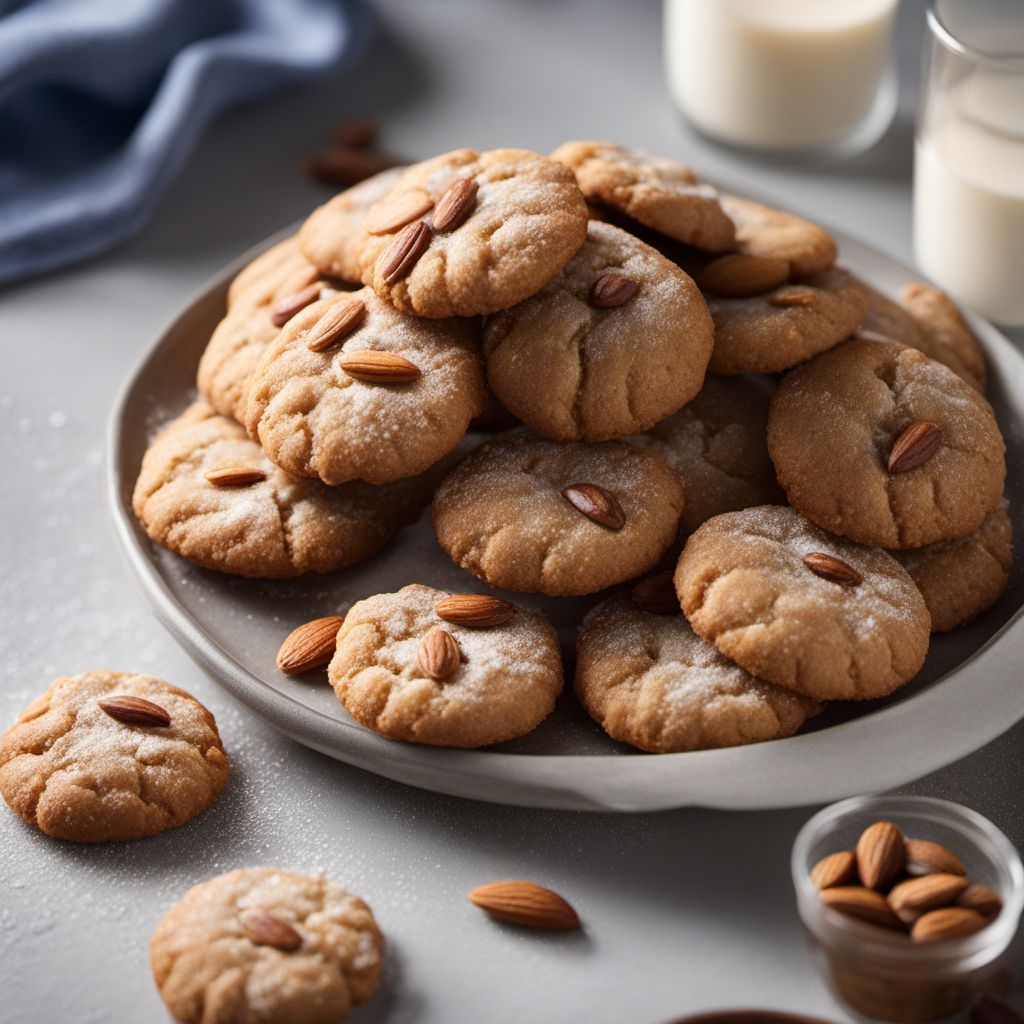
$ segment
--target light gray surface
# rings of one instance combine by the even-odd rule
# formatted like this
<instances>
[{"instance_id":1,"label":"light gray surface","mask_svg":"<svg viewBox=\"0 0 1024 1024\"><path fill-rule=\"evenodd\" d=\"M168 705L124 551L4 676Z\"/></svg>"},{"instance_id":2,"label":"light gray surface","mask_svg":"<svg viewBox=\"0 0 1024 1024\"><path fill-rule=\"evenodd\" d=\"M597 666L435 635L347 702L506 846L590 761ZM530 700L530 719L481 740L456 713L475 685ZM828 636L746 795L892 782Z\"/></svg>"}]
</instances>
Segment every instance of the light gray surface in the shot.
<instances>
[{"instance_id":1,"label":"light gray surface","mask_svg":"<svg viewBox=\"0 0 1024 1024\"><path fill-rule=\"evenodd\" d=\"M662 89L657 8L654 4L389 2L390 40L359 73L233 116L214 128L141 240L88 266L20 287L0 296L0 428L8 440L0 537L3 585L1 721L7 722L54 676L101 665L153 672L193 691L215 711L234 763L232 782L215 809L183 830L141 843L106 849L77 848L36 836L5 813L0 823L0 1020L165 1021L148 973L145 942L157 918L190 884L232 867L264 863L327 872L368 898L390 937L390 966L383 993L355 1021L654 1022L699 1009L742 1004L798 1009L842 1020L804 952L789 886L787 854L804 811L743 814L688 811L639 816L605 816L488 806L431 795L352 770L285 740L240 710L198 672L144 610L119 563L101 508L99 453L112 395L143 347L197 284L240 250L301 214L323 194L297 176L296 164L350 112L379 115L391 148L416 157L461 144L521 144L544 150L567 137L608 136L688 158L709 173L741 179L909 259L910 126L901 121L874 152L839 168L793 171L737 159L700 143L679 126ZM1024 728L1018 727L990 747L910 789L960 800L994 819L1020 847ZM586 933L562 938L519 933L493 926L464 903L466 889L488 879L521 876L548 883L573 900L586 922ZM908 50L920 34L919 5L913 3L901 37ZM916 51L905 59L905 75L916 80Z\"/></svg>"}]
</instances>

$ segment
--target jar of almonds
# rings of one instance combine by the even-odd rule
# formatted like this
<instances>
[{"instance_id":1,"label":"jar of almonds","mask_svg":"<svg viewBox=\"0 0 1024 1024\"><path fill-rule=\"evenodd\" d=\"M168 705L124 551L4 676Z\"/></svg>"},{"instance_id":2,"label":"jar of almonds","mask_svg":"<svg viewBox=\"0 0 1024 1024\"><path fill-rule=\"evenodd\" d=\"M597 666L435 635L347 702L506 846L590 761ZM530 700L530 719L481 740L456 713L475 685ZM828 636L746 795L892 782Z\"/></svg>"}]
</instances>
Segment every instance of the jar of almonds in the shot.
<instances>
[{"instance_id":1,"label":"jar of almonds","mask_svg":"<svg viewBox=\"0 0 1024 1024\"><path fill-rule=\"evenodd\" d=\"M1024 873L1019 856L1007 837L990 822L966 807L926 797L859 797L830 806L809 820L795 839L791 864L799 912L821 971L836 997L861 1016L892 1022L938 1021L962 1010L985 993L999 987L1004 976L1003 955L1016 933L1024 903Z\"/></svg>"}]
</instances>

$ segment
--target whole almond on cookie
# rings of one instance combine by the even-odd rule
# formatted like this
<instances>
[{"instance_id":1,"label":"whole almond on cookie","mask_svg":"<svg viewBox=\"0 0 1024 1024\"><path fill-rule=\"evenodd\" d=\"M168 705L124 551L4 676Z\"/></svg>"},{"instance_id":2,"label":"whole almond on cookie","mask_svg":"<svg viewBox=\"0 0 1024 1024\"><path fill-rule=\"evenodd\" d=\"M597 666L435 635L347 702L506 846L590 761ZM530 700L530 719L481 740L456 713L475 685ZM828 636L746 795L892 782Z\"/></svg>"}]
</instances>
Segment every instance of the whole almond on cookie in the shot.
<instances>
[{"instance_id":1,"label":"whole almond on cookie","mask_svg":"<svg viewBox=\"0 0 1024 1024\"><path fill-rule=\"evenodd\" d=\"M282 327L295 315L318 299L322 290L320 283L314 283L294 292L285 295L274 303L271 309L271 320L274 326Z\"/></svg>"},{"instance_id":2,"label":"whole almond on cookie","mask_svg":"<svg viewBox=\"0 0 1024 1024\"><path fill-rule=\"evenodd\" d=\"M365 303L360 298L333 305L309 330L306 336L306 344L311 351L320 352L332 347L356 329L365 319L367 312Z\"/></svg>"},{"instance_id":3,"label":"whole almond on cookie","mask_svg":"<svg viewBox=\"0 0 1024 1024\"><path fill-rule=\"evenodd\" d=\"M435 605L435 613L443 620L459 625L475 628L488 628L507 623L515 614L515 607L512 603L500 598L489 595L475 594L453 594L444 598Z\"/></svg>"},{"instance_id":4,"label":"whole almond on cookie","mask_svg":"<svg viewBox=\"0 0 1024 1024\"><path fill-rule=\"evenodd\" d=\"M926 421L915 421L906 427L897 438L891 449L887 465L889 473L899 473L909 471L922 465L930 459L942 444L943 436L942 429L934 423Z\"/></svg>"},{"instance_id":5,"label":"whole almond on cookie","mask_svg":"<svg viewBox=\"0 0 1024 1024\"><path fill-rule=\"evenodd\" d=\"M443 681L451 676L459 666L462 657L457 641L448 631L435 627L424 636L419 646L418 657L419 666L425 675L434 680Z\"/></svg>"},{"instance_id":6,"label":"whole almond on cookie","mask_svg":"<svg viewBox=\"0 0 1024 1024\"><path fill-rule=\"evenodd\" d=\"M413 189L390 200L385 199L370 208L363 223L363 228L369 235L381 235L396 232L428 212L434 205L433 198L423 190Z\"/></svg>"},{"instance_id":7,"label":"whole almond on cookie","mask_svg":"<svg viewBox=\"0 0 1024 1024\"><path fill-rule=\"evenodd\" d=\"M421 376L421 372L415 364L401 355L384 351L369 350L365 351L345 352L340 362L341 369L349 376L366 383L389 384L401 384L413 382Z\"/></svg>"},{"instance_id":8,"label":"whole almond on cookie","mask_svg":"<svg viewBox=\"0 0 1024 1024\"><path fill-rule=\"evenodd\" d=\"M340 616L327 616L310 621L298 627L289 634L282 644L277 655L276 662L278 669L285 674L297 675L327 663L333 655L335 649L337 633L344 621Z\"/></svg>"},{"instance_id":9,"label":"whole almond on cookie","mask_svg":"<svg viewBox=\"0 0 1024 1024\"><path fill-rule=\"evenodd\" d=\"M880 821L873 824L864 831L858 840L855 851L859 877L866 888L877 890L883 889L893 882L903 869L905 861L905 844L902 832L891 822Z\"/></svg>"},{"instance_id":10,"label":"whole almond on cookie","mask_svg":"<svg viewBox=\"0 0 1024 1024\"><path fill-rule=\"evenodd\" d=\"M934 873L901 882L894 886L888 896L888 900L895 913L906 923L912 923L924 912L951 904L967 888L968 882L963 876L951 874Z\"/></svg>"},{"instance_id":11,"label":"whole almond on cookie","mask_svg":"<svg viewBox=\"0 0 1024 1024\"><path fill-rule=\"evenodd\" d=\"M856 860L853 851L840 851L823 858L815 865L810 874L811 881L817 889L822 890L838 886L844 886L856 881Z\"/></svg>"},{"instance_id":12,"label":"whole almond on cookie","mask_svg":"<svg viewBox=\"0 0 1024 1024\"><path fill-rule=\"evenodd\" d=\"M472 178L458 180L448 187L437 203L432 221L434 231L440 233L452 232L465 221L475 204L479 185Z\"/></svg>"},{"instance_id":13,"label":"whole almond on cookie","mask_svg":"<svg viewBox=\"0 0 1024 1024\"><path fill-rule=\"evenodd\" d=\"M487 884L477 887L468 894L469 901L497 918L514 924L549 930L574 930L580 927L579 917L573 907L562 897L551 890L531 882L514 880Z\"/></svg>"},{"instance_id":14,"label":"whole almond on cookie","mask_svg":"<svg viewBox=\"0 0 1024 1024\"><path fill-rule=\"evenodd\" d=\"M917 919L911 931L911 938L915 943L929 944L966 937L979 931L986 926L987 920L975 911L960 907L946 907L927 912Z\"/></svg>"},{"instance_id":15,"label":"whole almond on cookie","mask_svg":"<svg viewBox=\"0 0 1024 1024\"><path fill-rule=\"evenodd\" d=\"M261 469L253 467L230 465L215 468L205 473L205 478L209 483L222 487L237 487L246 486L266 479L266 473Z\"/></svg>"},{"instance_id":16,"label":"whole almond on cookie","mask_svg":"<svg viewBox=\"0 0 1024 1024\"><path fill-rule=\"evenodd\" d=\"M818 576L834 582L852 586L862 583L864 579L863 575L847 563L831 555L820 552L811 552L804 556L803 560L805 565Z\"/></svg>"},{"instance_id":17,"label":"whole almond on cookie","mask_svg":"<svg viewBox=\"0 0 1024 1024\"><path fill-rule=\"evenodd\" d=\"M789 275L789 265L787 260L778 257L762 256L739 253L732 253L720 257L707 264L696 276L695 280L701 290L728 297L746 297L771 291L785 283Z\"/></svg>"},{"instance_id":18,"label":"whole almond on cookie","mask_svg":"<svg viewBox=\"0 0 1024 1024\"><path fill-rule=\"evenodd\" d=\"M897 930L902 930L902 923L881 893L859 886L838 886L821 890L819 897L826 906L838 912L865 922Z\"/></svg>"},{"instance_id":19,"label":"whole almond on cookie","mask_svg":"<svg viewBox=\"0 0 1024 1024\"><path fill-rule=\"evenodd\" d=\"M301 935L287 922L265 911L255 908L244 911L240 917L241 926L245 935L256 945L268 946L288 952L298 949L302 943Z\"/></svg>"},{"instance_id":20,"label":"whole almond on cookie","mask_svg":"<svg viewBox=\"0 0 1024 1024\"><path fill-rule=\"evenodd\" d=\"M936 873L959 875L966 875L965 866L958 856L940 844L928 840L906 839L906 854L905 870L909 875L918 876Z\"/></svg>"},{"instance_id":21,"label":"whole almond on cookie","mask_svg":"<svg viewBox=\"0 0 1024 1024\"><path fill-rule=\"evenodd\" d=\"M581 482L568 486L561 491L562 496L575 508L594 522L613 530L621 530L627 520L620 504L615 496L610 492L596 484Z\"/></svg>"},{"instance_id":22,"label":"whole almond on cookie","mask_svg":"<svg viewBox=\"0 0 1024 1024\"><path fill-rule=\"evenodd\" d=\"M632 299L639 290L639 285L634 279L619 271L612 271L599 278L591 288L588 299L590 305L596 308L607 309L615 308L623 305Z\"/></svg>"},{"instance_id":23,"label":"whole almond on cookie","mask_svg":"<svg viewBox=\"0 0 1024 1024\"><path fill-rule=\"evenodd\" d=\"M126 724L150 727L168 727L171 721L169 713L161 706L144 698L128 695L117 695L100 699L96 702L106 714L119 721Z\"/></svg>"},{"instance_id":24,"label":"whole almond on cookie","mask_svg":"<svg viewBox=\"0 0 1024 1024\"><path fill-rule=\"evenodd\" d=\"M432 238L431 228L422 220L407 225L394 237L388 247L381 252L377 264L377 272L384 284L390 285L406 277L429 246Z\"/></svg>"}]
</instances>

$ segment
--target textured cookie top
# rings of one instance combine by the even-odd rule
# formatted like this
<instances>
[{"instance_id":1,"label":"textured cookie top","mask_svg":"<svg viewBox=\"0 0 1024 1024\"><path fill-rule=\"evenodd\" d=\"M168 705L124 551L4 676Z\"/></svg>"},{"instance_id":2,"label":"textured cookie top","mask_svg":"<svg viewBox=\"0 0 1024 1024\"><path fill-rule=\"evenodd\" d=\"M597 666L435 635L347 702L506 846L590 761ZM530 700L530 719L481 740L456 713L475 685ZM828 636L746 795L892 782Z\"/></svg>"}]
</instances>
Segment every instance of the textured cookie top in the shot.
<instances>
[{"instance_id":1,"label":"textured cookie top","mask_svg":"<svg viewBox=\"0 0 1024 1024\"><path fill-rule=\"evenodd\" d=\"M986 360L980 344L958 309L949 297L938 289L922 283L911 283L904 288L901 298L902 303L919 328L920 338L916 346L931 358L947 366L979 391L984 391L987 377Z\"/></svg>"},{"instance_id":2,"label":"textured cookie top","mask_svg":"<svg viewBox=\"0 0 1024 1024\"><path fill-rule=\"evenodd\" d=\"M944 366L892 341L851 340L786 375L772 400L768 434L769 448L779 479L792 504L823 527L864 543L874 543L890 548L908 548L963 536L973 531L1001 499L1005 474L1004 444L990 406L979 393ZM937 447L921 462L898 472L888 469L898 442L914 424L931 424L930 431L940 439Z\"/></svg>"},{"instance_id":3,"label":"textured cookie top","mask_svg":"<svg viewBox=\"0 0 1024 1024\"><path fill-rule=\"evenodd\" d=\"M608 142L574 141L565 143L552 152L552 158L570 167L575 174L581 190L589 201L605 205L669 237L707 251L720 252L732 248L735 235L733 223L720 206L717 191L708 185L699 183L693 170L679 162Z\"/></svg>"},{"instance_id":4,"label":"textured cookie top","mask_svg":"<svg viewBox=\"0 0 1024 1024\"><path fill-rule=\"evenodd\" d=\"M597 606L583 620L577 642L576 692L590 713L612 737L652 752L677 752L733 746L791 736L819 708L816 702L778 686L760 681L720 654L713 644L697 636L682 615L656 615L640 609L627 597L619 594Z\"/></svg>"},{"instance_id":5,"label":"textured cookie top","mask_svg":"<svg viewBox=\"0 0 1024 1024\"><path fill-rule=\"evenodd\" d=\"M232 871L192 888L159 922L150 941L150 960L155 982L169 1011L178 1020L192 1024L336 1024L376 992L382 965L383 937L367 904L340 886L323 878L279 869L257 868ZM271 944L276 932L282 934L279 945Z\"/></svg>"},{"instance_id":6,"label":"textured cookie top","mask_svg":"<svg viewBox=\"0 0 1024 1024\"><path fill-rule=\"evenodd\" d=\"M228 765L214 719L206 708L185 692L151 676L94 670L75 677L61 677L23 711L17 722L0 738L0 793L19 817L49 835L78 842L102 842L141 838L182 824L211 805L227 779ZM98 703L116 696L143 698L167 713L168 725L133 724L109 715Z\"/></svg>"},{"instance_id":7,"label":"textured cookie top","mask_svg":"<svg viewBox=\"0 0 1024 1024\"><path fill-rule=\"evenodd\" d=\"M352 282L360 282L359 255L365 240L362 230L367 211L394 187L406 168L396 167L384 170L340 193L314 211L303 224L297 236L298 246L306 259L328 275Z\"/></svg>"},{"instance_id":8,"label":"textured cookie top","mask_svg":"<svg viewBox=\"0 0 1024 1024\"><path fill-rule=\"evenodd\" d=\"M399 527L415 519L432 494L434 478L427 475L380 488L357 482L333 489L311 479L292 477L270 463L257 444L247 437L243 428L199 401L156 436L145 455L133 497L133 509L152 540L206 568L251 577L282 578L340 569L378 551ZM256 471L259 478L245 485L217 485L206 474L237 467Z\"/></svg>"},{"instance_id":9,"label":"textured cookie top","mask_svg":"<svg viewBox=\"0 0 1024 1024\"><path fill-rule=\"evenodd\" d=\"M557 440L602 440L643 430L675 411L699 390L713 345L713 329L706 305L693 281L672 263L628 233L608 224L591 222L584 245L557 277L536 295L489 319L484 345L489 385L507 409L534 429Z\"/></svg>"},{"instance_id":10,"label":"textured cookie top","mask_svg":"<svg viewBox=\"0 0 1024 1024\"><path fill-rule=\"evenodd\" d=\"M912 347L920 348L922 343L921 332L916 322L903 307L855 275L850 274L867 299L867 311L858 330L859 335L869 336L873 333Z\"/></svg>"},{"instance_id":11,"label":"textured cookie top","mask_svg":"<svg viewBox=\"0 0 1024 1024\"><path fill-rule=\"evenodd\" d=\"M681 604L695 631L752 674L817 699L868 699L886 695L917 673L927 653L930 623L924 601L909 575L889 553L844 541L816 527L795 510L784 506L761 506L708 519L689 539L677 566L675 581ZM836 560L850 572L845 579L834 574ZM805 561L808 557L819 566L818 572Z\"/></svg>"},{"instance_id":12,"label":"textured cookie top","mask_svg":"<svg viewBox=\"0 0 1024 1024\"><path fill-rule=\"evenodd\" d=\"M304 282L295 287L301 287L317 277L316 270L299 249L297 237L293 235L275 244L263 252L241 270L232 281L228 290L228 307L253 306L265 306L289 290L297 290L291 286L300 280Z\"/></svg>"},{"instance_id":13,"label":"textured cookie top","mask_svg":"<svg viewBox=\"0 0 1024 1024\"><path fill-rule=\"evenodd\" d=\"M361 279L401 310L430 318L484 314L509 307L538 291L564 266L584 241L587 221L586 204L571 173L563 165L523 149L501 149L483 152L462 148L408 168L391 191L370 210L364 229L377 224L379 233L366 233L360 256ZM423 243L394 277L390 272L400 231L419 223ZM456 218L442 227L437 220L448 189L464 181L465 199ZM395 211L422 211L409 218L390 216ZM383 230L391 222L396 230Z\"/></svg>"},{"instance_id":14,"label":"textured cookie top","mask_svg":"<svg viewBox=\"0 0 1024 1024\"><path fill-rule=\"evenodd\" d=\"M471 628L440 618L434 608L447 592L412 584L395 593L377 595L356 603L347 614L338 636L336 653L329 667L329 679L340 701L354 717L368 727L396 739L435 745L478 747L508 740L533 730L550 712L564 684L557 636L542 615L519 608L507 622L485 628ZM439 680L425 673L421 650L425 636L441 628L456 642L454 670Z\"/></svg>"},{"instance_id":15,"label":"textured cookie top","mask_svg":"<svg viewBox=\"0 0 1024 1024\"><path fill-rule=\"evenodd\" d=\"M367 288L322 299L295 316L268 349L249 380L246 422L251 437L258 438L270 460L293 475L314 476L331 485L357 479L383 484L424 471L459 444L470 420L484 408L483 372L475 341L475 325L463 320L429 320L402 314ZM393 381L385 374L372 380L348 366L354 353L387 353L412 366L408 376ZM355 309L359 318L351 329L329 347L314 351L310 347L324 322Z\"/></svg>"},{"instance_id":16,"label":"textured cookie top","mask_svg":"<svg viewBox=\"0 0 1024 1024\"><path fill-rule=\"evenodd\" d=\"M706 296L715 325L715 343L709 367L712 372L723 374L780 372L832 347L850 335L860 324L866 309L865 294L846 271L833 267L798 284L787 284L760 295L738 298Z\"/></svg>"},{"instance_id":17,"label":"textured cookie top","mask_svg":"<svg viewBox=\"0 0 1024 1024\"><path fill-rule=\"evenodd\" d=\"M678 473L683 483L686 499L680 529L686 536L711 516L752 506L780 502L783 498L767 448L767 425L771 388L760 380L744 377L725 378L708 375L699 394L675 414L631 441L653 451Z\"/></svg>"},{"instance_id":18,"label":"textured cookie top","mask_svg":"<svg viewBox=\"0 0 1024 1024\"><path fill-rule=\"evenodd\" d=\"M434 498L434 524L440 544L459 565L493 585L554 595L587 594L631 578L650 568L673 542L683 504L683 489L677 476L658 456L635 446L616 441L585 445L559 444L527 435L514 435L487 443L474 450L446 479ZM563 492L580 484L587 486L573 504ZM589 505L597 518L590 518L580 507ZM597 487L605 496L588 489Z\"/></svg>"}]
</instances>

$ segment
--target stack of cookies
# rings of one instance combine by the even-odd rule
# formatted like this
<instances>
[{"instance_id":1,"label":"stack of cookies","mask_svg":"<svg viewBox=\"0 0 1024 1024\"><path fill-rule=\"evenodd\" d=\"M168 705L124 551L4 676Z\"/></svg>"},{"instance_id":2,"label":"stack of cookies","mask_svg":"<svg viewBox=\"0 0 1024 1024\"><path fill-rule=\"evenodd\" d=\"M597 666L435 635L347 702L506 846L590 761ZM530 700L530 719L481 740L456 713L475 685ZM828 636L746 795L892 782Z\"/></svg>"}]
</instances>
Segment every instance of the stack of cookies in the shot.
<instances>
[{"instance_id":1,"label":"stack of cookies","mask_svg":"<svg viewBox=\"0 0 1024 1024\"><path fill-rule=\"evenodd\" d=\"M866 700L890 695L922 668L932 630L950 630L988 609L1007 584L1012 530L1003 497L1005 444L987 402L983 352L954 305L933 287L911 284L897 303L835 264L837 247L826 230L794 215L712 189L683 164L609 143L570 142L546 157L525 150L457 151L377 175L335 197L239 274L198 369L199 400L156 437L145 456L134 496L135 512L154 541L209 569L267 579L338 570L376 553L431 502L437 540L453 561L489 588L559 597L599 595L578 629L574 688L587 710L611 736L646 751L684 751L789 737L828 700ZM399 593L368 596L353 606L319 657L343 706L367 727L408 742L477 748L521 736L544 720L564 687L561 646L545 616L489 591L452 595L411 580Z\"/></svg>"}]
</instances>

